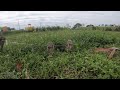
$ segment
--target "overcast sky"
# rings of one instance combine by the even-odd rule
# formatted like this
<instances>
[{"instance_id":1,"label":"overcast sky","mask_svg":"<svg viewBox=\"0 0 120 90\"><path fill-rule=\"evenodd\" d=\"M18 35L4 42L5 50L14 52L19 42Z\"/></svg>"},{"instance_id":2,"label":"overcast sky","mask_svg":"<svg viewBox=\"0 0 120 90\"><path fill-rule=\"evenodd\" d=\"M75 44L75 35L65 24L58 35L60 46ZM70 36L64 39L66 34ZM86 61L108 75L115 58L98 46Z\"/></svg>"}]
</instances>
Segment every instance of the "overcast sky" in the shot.
<instances>
[{"instance_id":1,"label":"overcast sky","mask_svg":"<svg viewBox=\"0 0 120 90\"><path fill-rule=\"evenodd\" d=\"M0 26L2 26L6 25L12 27L18 28L18 21L19 19L20 27L23 28L28 24L30 23L31 24L35 26L44 25L64 25L68 24L73 25L76 23L88 24L92 24L96 25L101 24L120 24L120 11L0 11Z\"/></svg>"}]
</instances>

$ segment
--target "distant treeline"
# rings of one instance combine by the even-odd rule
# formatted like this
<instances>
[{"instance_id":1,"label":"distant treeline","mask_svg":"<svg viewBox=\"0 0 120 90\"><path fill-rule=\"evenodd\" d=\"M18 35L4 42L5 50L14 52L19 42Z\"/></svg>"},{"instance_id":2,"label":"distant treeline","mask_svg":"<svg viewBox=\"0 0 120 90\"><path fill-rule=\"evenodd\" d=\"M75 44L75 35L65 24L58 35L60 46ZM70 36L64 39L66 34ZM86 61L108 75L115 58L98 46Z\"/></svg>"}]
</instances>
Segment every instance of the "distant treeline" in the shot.
<instances>
[{"instance_id":1,"label":"distant treeline","mask_svg":"<svg viewBox=\"0 0 120 90\"><path fill-rule=\"evenodd\" d=\"M35 28L30 27L34 30L19 29L23 31L25 30L26 31L54 31L68 29L74 30L78 29L83 30L90 30L88 29L97 30L112 31L120 31L120 26L113 24L110 25L104 24L96 26L95 26L91 24L85 26L85 25L78 23L76 23L73 27L69 26L64 27L60 26L51 26L37 27L33 27ZM8 31L16 30L14 29L16 28L12 28L8 27Z\"/></svg>"},{"instance_id":2,"label":"distant treeline","mask_svg":"<svg viewBox=\"0 0 120 90\"><path fill-rule=\"evenodd\" d=\"M66 29L77 30L75 29L84 30L90 30L90 29L94 30L98 30L111 31L120 31L120 26L114 24L106 25L108 24L103 24L96 26L95 26L91 24L85 26L85 25L78 23L76 23L73 27L69 26L69 25L65 27L57 26L51 26L43 27L39 27L33 28L37 31L51 31L62 30Z\"/></svg>"}]
</instances>

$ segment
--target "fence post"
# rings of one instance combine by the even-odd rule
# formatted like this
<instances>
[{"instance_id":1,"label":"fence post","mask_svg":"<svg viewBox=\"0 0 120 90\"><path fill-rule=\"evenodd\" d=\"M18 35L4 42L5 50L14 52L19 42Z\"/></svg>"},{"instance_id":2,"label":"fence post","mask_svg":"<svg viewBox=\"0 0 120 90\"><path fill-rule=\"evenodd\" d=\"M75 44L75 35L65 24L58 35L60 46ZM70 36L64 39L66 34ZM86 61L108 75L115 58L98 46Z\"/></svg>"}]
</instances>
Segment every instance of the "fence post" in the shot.
<instances>
[{"instance_id":1,"label":"fence post","mask_svg":"<svg viewBox=\"0 0 120 90\"><path fill-rule=\"evenodd\" d=\"M67 52L71 51L73 47L73 43L72 40L69 39L66 44L66 50Z\"/></svg>"},{"instance_id":2,"label":"fence post","mask_svg":"<svg viewBox=\"0 0 120 90\"><path fill-rule=\"evenodd\" d=\"M54 52L54 43L52 42L48 42L47 47L47 51L49 56L52 56Z\"/></svg>"}]
</instances>

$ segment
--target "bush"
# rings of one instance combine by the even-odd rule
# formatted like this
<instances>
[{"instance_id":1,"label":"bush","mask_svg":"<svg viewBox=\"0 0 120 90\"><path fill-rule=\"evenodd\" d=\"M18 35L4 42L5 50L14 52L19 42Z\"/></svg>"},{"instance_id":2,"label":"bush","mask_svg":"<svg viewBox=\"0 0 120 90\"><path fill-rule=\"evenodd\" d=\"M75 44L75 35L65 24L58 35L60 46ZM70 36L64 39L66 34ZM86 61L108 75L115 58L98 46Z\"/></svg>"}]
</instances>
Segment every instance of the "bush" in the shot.
<instances>
[{"instance_id":1,"label":"bush","mask_svg":"<svg viewBox=\"0 0 120 90\"><path fill-rule=\"evenodd\" d=\"M52 27L49 26L47 27L38 27L37 26L36 31L53 31L64 30L65 28L66 27L54 26L50 26Z\"/></svg>"},{"instance_id":2,"label":"bush","mask_svg":"<svg viewBox=\"0 0 120 90\"><path fill-rule=\"evenodd\" d=\"M114 31L120 31L120 26L119 26L117 27L116 27Z\"/></svg>"},{"instance_id":3,"label":"bush","mask_svg":"<svg viewBox=\"0 0 120 90\"><path fill-rule=\"evenodd\" d=\"M96 30L96 27L94 26L91 28L94 30Z\"/></svg>"},{"instance_id":4,"label":"bush","mask_svg":"<svg viewBox=\"0 0 120 90\"><path fill-rule=\"evenodd\" d=\"M105 31L113 31L113 29L111 28L106 28Z\"/></svg>"},{"instance_id":5,"label":"bush","mask_svg":"<svg viewBox=\"0 0 120 90\"><path fill-rule=\"evenodd\" d=\"M116 26L118 27L108 27L104 30L107 31L120 31L120 26Z\"/></svg>"}]
</instances>

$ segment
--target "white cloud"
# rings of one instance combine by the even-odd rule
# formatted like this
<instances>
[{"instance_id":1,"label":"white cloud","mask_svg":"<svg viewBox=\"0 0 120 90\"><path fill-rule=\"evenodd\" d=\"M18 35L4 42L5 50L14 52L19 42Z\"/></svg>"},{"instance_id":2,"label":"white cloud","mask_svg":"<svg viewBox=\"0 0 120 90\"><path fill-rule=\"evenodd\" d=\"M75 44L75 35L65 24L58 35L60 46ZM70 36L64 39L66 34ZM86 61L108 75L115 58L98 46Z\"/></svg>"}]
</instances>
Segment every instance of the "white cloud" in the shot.
<instances>
[{"instance_id":1,"label":"white cloud","mask_svg":"<svg viewBox=\"0 0 120 90\"><path fill-rule=\"evenodd\" d=\"M32 23L30 24L35 25L33 24L38 25L41 23L45 25L45 24L49 25L48 24L52 25L52 24L56 25L54 24L65 24L69 23L70 24L74 24L78 22L80 23L95 24L119 24L120 22L120 11L0 11L0 26L3 25L7 25L13 27L13 26L18 27L18 18L21 26L22 27L28 24L28 23Z\"/></svg>"}]
</instances>

